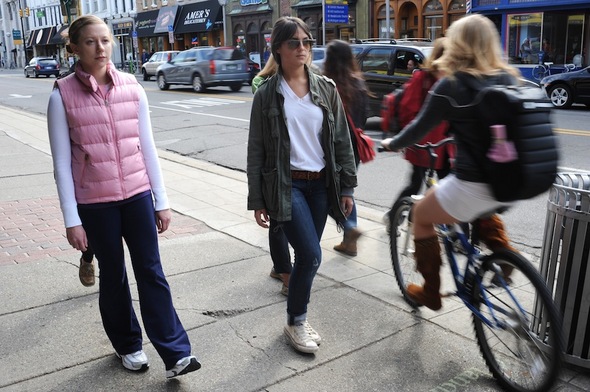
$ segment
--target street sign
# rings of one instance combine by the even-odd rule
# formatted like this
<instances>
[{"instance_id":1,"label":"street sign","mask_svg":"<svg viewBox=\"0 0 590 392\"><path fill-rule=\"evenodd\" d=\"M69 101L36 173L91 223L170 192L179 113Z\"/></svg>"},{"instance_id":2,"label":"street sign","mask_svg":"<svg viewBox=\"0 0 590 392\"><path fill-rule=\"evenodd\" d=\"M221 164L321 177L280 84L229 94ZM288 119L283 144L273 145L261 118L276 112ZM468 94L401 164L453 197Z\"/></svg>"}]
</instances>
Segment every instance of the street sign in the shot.
<instances>
[{"instance_id":1,"label":"street sign","mask_svg":"<svg viewBox=\"0 0 590 392\"><path fill-rule=\"evenodd\" d=\"M348 6L347 1L326 0L325 9L325 19L326 23L348 24Z\"/></svg>"},{"instance_id":2,"label":"street sign","mask_svg":"<svg viewBox=\"0 0 590 392\"><path fill-rule=\"evenodd\" d=\"M174 38L173 25L168 25L168 33L169 43L173 44L174 42Z\"/></svg>"},{"instance_id":3,"label":"street sign","mask_svg":"<svg viewBox=\"0 0 590 392\"><path fill-rule=\"evenodd\" d=\"M19 45L23 43L22 39L22 35L20 30L17 30L13 29L12 32L13 42L15 45Z\"/></svg>"}]
</instances>

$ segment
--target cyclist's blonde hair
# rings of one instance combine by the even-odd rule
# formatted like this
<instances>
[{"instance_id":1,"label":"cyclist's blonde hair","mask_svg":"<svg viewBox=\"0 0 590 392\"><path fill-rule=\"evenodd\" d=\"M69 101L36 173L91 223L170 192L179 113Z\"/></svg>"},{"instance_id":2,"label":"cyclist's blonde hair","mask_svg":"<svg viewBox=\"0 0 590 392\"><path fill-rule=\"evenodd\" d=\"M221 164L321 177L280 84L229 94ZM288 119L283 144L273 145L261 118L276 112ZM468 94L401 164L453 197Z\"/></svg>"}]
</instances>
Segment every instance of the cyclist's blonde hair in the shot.
<instances>
[{"instance_id":1,"label":"cyclist's blonde hair","mask_svg":"<svg viewBox=\"0 0 590 392\"><path fill-rule=\"evenodd\" d=\"M496 74L503 71L517 77L521 76L519 71L504 60L500 43L500 38L496 28L492 21L486 17L478 14L473 14L464 17L453 23L446 32L445 50L441 58L433 62L433 65L445 74L452 77L456 72L465 72L478 77Z\"/></svg>"}]
</instances>

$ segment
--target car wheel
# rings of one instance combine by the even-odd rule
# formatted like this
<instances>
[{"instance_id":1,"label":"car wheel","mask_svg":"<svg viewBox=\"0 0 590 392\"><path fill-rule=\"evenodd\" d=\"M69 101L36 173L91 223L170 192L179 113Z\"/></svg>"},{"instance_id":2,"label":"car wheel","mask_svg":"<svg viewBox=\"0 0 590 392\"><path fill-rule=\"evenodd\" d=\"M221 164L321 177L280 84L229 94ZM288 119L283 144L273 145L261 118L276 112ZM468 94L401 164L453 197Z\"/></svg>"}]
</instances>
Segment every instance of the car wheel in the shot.
<instances>
[{"instance_id":1,"label":"car wheel","mask_svg":"<svg viewBox=\"0 0 590 392\"><path fill-rule=\"evenodd\" d=\"M169 88L169 84L167 83L163 74L159 74L157 77L157 82L159 89L164 90L168 90Z\"/></svg>"},{"instance_id":2,"label":"car wheel","mask_svg":"<svg viewBox=\"0 0 590 392\"><path fill-rule=\"evenodd\" d=\"M144 69L142 69L143 79L144 81L148 81L150 80L150 76L148 75L146 70Z\"/></svg>"},{"instance_id":3,"label":"car wheel","mask_svg":"<svg viewBox=\"0 0 590 392\"><path fill-rule=\"evenodd\" d=\"M242 83L231 84L230 87L231 91L236 92L240 91L242 87Z\"/></svg>"},{"instance_id":4,"label":"car wheel","mask_svg":"<svg viewBox=\"0 0 590 392\"><path fill-rule=\"evenodd\" d=\"M25 77L27 78L31 77L30 76L26 70L24 72Z\"/></svg>"},{"instance_id":5,"label":"car wheel","mask_svg":"<svg viewBox=\"0 0 590 392\"><path fill-rule=\"evenodd\" d=\"M34 74L35 78L38 78L39 76L39 75L36 71Z\"/></svg>"},{"instance_id":6,"label":"car wheel","mask_svg":"<svg viewBox=\"0 0 590 392\"><path fill-rule=\"evenodd\" d=\"M573 102L573 96L571 90L571 88L563 84L559 84L551 87L548 92L549 99L555 107L560 108L567 108L571 106Z\"/></svg>"},{"instance_id":7,"label":"car wheel","mask_svg":"<svg viewBox=\"0 0 590 392\"><path fill-rule=\"evenodd\" d=\"M206 89L206 87L200 75L195 75L194 77L193 75L192 84L193 90L198 93L201 93L205 91Z\"/></svg>"}]
</instances>

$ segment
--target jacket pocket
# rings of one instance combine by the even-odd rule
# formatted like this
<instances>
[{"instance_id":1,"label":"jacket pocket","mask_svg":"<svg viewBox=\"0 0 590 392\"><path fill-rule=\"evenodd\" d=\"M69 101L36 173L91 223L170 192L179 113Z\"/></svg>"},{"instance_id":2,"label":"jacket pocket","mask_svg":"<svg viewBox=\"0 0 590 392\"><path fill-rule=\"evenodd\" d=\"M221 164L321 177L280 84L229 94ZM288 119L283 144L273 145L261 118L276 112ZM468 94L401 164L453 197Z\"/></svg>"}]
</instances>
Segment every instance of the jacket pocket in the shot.
<instances>
[{"instance_id":1,"label":"jacket pocket","mask_svg":"<svg viewBox=\"0 0 590 392\"><path fill-rule=\"evenodd\" d=\"M266 208L268 214L276 218L279 208L278 180L278 172L276 168L271 169L262 169L262 193Z\"/></svg>"}]
</instances>

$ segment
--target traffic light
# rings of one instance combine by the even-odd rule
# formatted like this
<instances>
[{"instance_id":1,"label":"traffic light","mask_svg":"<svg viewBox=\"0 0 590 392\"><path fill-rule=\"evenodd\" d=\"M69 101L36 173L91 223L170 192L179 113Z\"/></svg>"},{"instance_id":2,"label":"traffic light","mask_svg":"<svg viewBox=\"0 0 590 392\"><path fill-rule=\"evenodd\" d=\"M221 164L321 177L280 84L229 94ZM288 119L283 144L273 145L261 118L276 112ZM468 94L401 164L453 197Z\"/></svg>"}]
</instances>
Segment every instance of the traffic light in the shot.
<instances>
[{"instance_id":1,"label":"traffic light","mask_svg":"<svg viewBox=\"0 0 590 392\"><path fill-rule=\"evenodd\" d=\"M27 7L25 9L25 16L28 17L30 16L30 9L31 8Z\"/></svg>"},{"instance_id":2,"label":"traffic light","mask_svg":"<svg viewBox=\"0 0 590 392\"><path fill-rule=\"evenodd\" d=\"M19 9L19 17L22 18L23 16L23 9Z\"/></svg>"}]
</instances>

